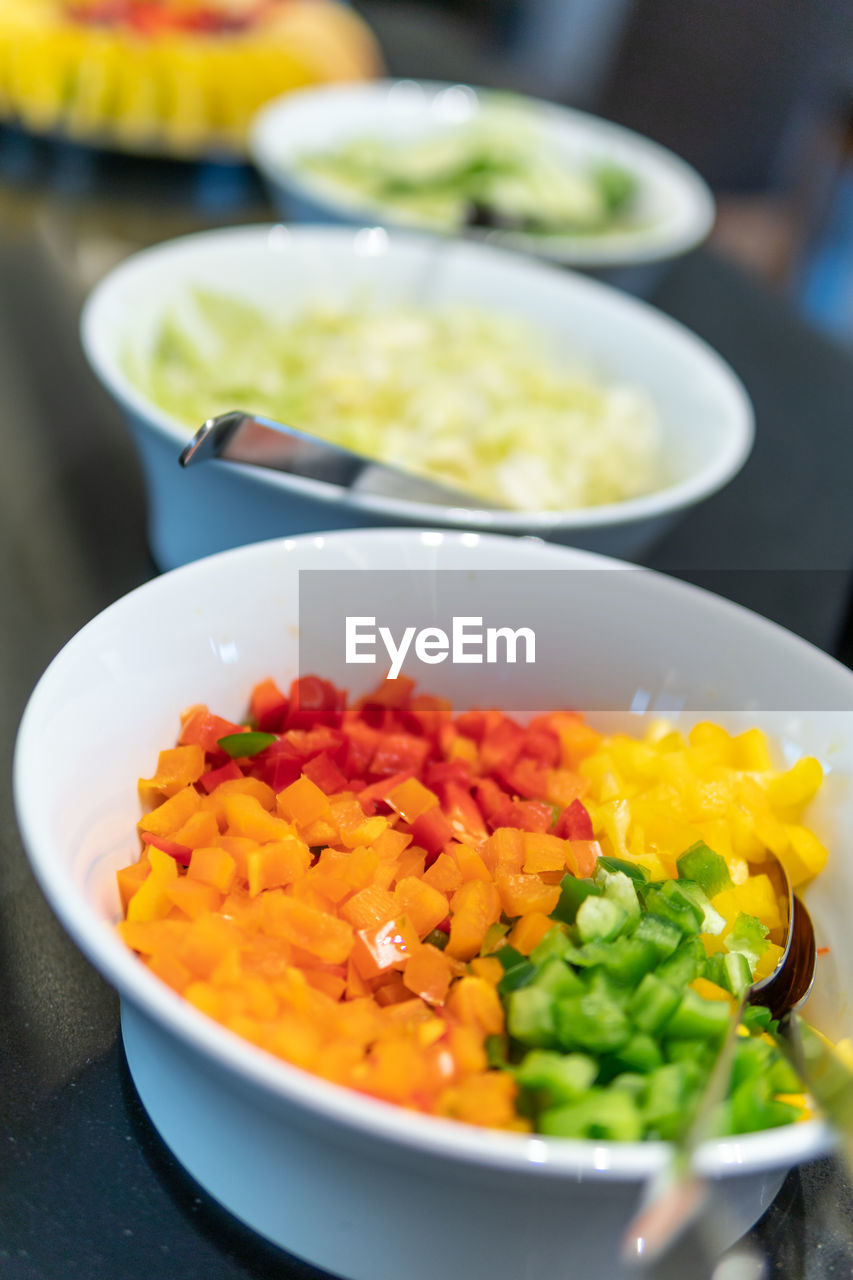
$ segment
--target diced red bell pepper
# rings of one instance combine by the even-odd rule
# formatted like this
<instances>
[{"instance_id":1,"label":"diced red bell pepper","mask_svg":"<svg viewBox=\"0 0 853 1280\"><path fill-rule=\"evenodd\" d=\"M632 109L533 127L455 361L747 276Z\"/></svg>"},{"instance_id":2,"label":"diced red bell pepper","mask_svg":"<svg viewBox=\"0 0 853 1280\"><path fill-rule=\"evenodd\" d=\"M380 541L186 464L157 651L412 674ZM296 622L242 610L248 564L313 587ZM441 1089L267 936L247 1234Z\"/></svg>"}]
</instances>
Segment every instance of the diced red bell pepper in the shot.
<instances>
[{"instance_id":1,"label":"diced red bell pepper","mask_svg":"<svg viewBox=\"0 0 853 1280\"><path fill-rule=\"evenodd\" d=\"M478 782L475 791L476 800L481 812L492 827L496 826L495 820L496 816L505 806L509 800L508 795L493 778L484 778Z\"/></svg>"},{"instance_id":2,"label":"diced red bell pepper","mask_svg":"<svg viewBox=\"0 0 853 1280\"><path fill-rule=\"evenodd\" d=\"M219 738L244 731L244 726L230 722L210 712L204 707L199 707L192 712L183 724L177 745L200 745L207 754L224 760L227 756L218 745Z\"/></svg>"},{"instance_id":3,"label":"diced red bell pepper","mask_svg":"<svg viewBox=\"0 0 853 1280\"><path fill-rule=\"evenodd\" d=\"M471 767L467 762L460 760L450 761L432 761L425 766L423 782L431 790L440 791L446 783L451 782L469 789L472 782Z\"/></svg>"},{"instance_id":4,"label":"diced red bell pepper","mask_svg":"<svg viewBox=\"0 0 853 1280\"><path fill-rule=\"evenodd\" d=\"M301 775L303 762L302 758L290 742L285 738L280 738L265 749L247 763L246 771L267 784L275 791L279 792L296 780Z\"/></svg>"},{"instance_id":5,"label":"diced red bell pepper","mask_svg":"<svg viewBox=\"0 0 853 1280\"><path fill-rule=\"evenodd\" d=\"M487 713L481 710L461 712L456 718L455 723L456 730L464 736L472 739L477 742L481 741L486 730L487 724Z\"/></svg>"},{"instance_id":6,"label":"diced red bell pepper","mask_svg":"<svg viewBox=\"0 0 853 1280\"><path fill-rule=\"evenodd\" d=\"M411 827L414 843L425 850L428 856L426 862L427 867L454 837L454 832L450 822L439 806L435 805L417 817Z\"/></svg>"},{"instance_id":7,"label":"diced red bell pepper","mask_svg":"<svg viewBox=\"0 0 853 1280\"><path fill-rule=\"evenodd\" d=\"M394 711L378 703L370 702L362 706L358 713L359 719L364 723L381 734L392 732L399 728L398 720Z\"/></svg>"},{"instance_id":8,"label":"diced red bell pepper","mask_svg":"<svg viewBox=\"0 0 853 1280\"><path fill-rule=\"evenodd\" d=\"M585 806L579 799L576 799L561 812L553 829L554 834L564 839L584 841L592 841L594 837L593 824L589 813Z\"/></svg>"},{"instance_id":9,"label":"diced red bell pepper","mask_svg":"<svg viewBox=\"0 0 853 1280\"><path fill-rule=\"evenodd\" d=\"M141 833L143 843L153 845L170 856L180 865L189 866L192 854L192 849L178 842L145 831Z\"/></svg>"},{"instance_id":10,"label":"diced red bell pepper","mask_svg":"<svg viewBox=\"0 0 853 1280\"><path fill-rule=\"evenodd\" d=\"M250 701L250 714L260 732L281 732L288 710L288 700L273 680L269 678L256 685L252 691Z\"/></svg>"},{"instance_id":11,"label":"diced red bell pepper","mask_svg":"<svg viewBox=\"0 0 853 1280\"><path fill-rule=\"evenodd\" d=\"M400 717L404 728L432 739L436 739L442 726L447 722L452 713L452 708L446 700L427 695L420 695L411 699L407 708Z\"/></svg>"},{"instance_id":12,"label":"diced red bell pepper","mask_svg":"<svg viewBox=\"0 0 853 1280\"><path fill-rule=\"evenodd\" d=\"M322 753L326 754L340 767L346 759L348 747L347 738L341 730L324 726L308 730L288 730L282 738L293 750L298 757L305 761Z\"/></svg>"},{"instance_id":13,"label":"diced red bell pepper","mask_svg":"<svg viewBox=\"0 0 853 1280\"><path fill-rule=\"evenodd\" d=\"M552 768L557 766L560 760L560 745L558 736L553 729L528 727L523 748L523 754L535 760L542 766L546 768Z\"/></svg>"},{"instance_id":14,"label":"diced red bell pepper","mask_svg":"<svg viewBox=\"0 0 853 1280\"><path fill-rule=\"evenodd\" d=\"M494 769L494 777L508 789L512 794L531 799L542 796L547 788L547 780L544 768L533 760L523 756L508 767L500 765Z\"/></svg>"},{"instance_id":15,"label":"diced red bell pepper","mask_svg":"<svg viewBox=\"0 0 853 1280\"><path fill-rule=\"evenodd\" d=\"M524 729L508 717L502 716L498 723L487 727L480 745L480 760L485 772L493 772L497 766L510 767L522 752L525 736Z\"/></svg>"},{"instance_id":16,"label":"diced red bell pepper","mask_svg":"<svg viewBox=\"0 0 853 1280\"><path fill-rule=\"evenodd\" d=\"M345 722L343 730L348 743L346 758L343 768L348 777L365 776L369 773L372 760L380 741L380 735L376 730L357 720Z\"/></svg>"},{"instance_id":17,"label":"diced red bell pepper","mask_svg":"<svg viewBox=\"0 0 853 1280\"><path fill-rule=\"evenodd\" d=\"M199 785L209 794L225 781L235 780L245 776L242 770L235 760L229 759L227 763L218 768L207 771L199 779Z\"/></svg>"},{"instance_id":18,"label":"diced red bell pepper","mask_svg":"<svg viewBox=\"0 0 853 1280\"><path fill-rule=\"evenodd\" d=\"M375 705L385 708L400 708L408 706L416 682L406 675L400 675L394 680L384 680L379 686L363 699L359 705L359 710L371 705Z\"/></svg>"},{"instance_id":19,"label":"diced red bell pepper","mask_svg":"<svg viewBox=\"0 0 853 1280\"><path fill-rule=\"evenodd\" d=\"M444 787L444 810L453 834L456 839L480 845L488 838L488 833L480 808L468 790L464 787L449 781Z\"/></svg>"},{"instance_id":20,"label":"diced red bell pepper","mask_svg":"<svg viewBox=\"0 0 853 1280\"><path fill-rule=\"evenodd\" d=\"M306 676L296 680L291 684L288 711L285 723L286 729L310 729L321 724L337 727L341 724L346 698L345 692L339 690L330 682L315 676Z\"/></svg>"},{"instance_id":21,"label":"diced red bell pepper","mask_svg":"<svg viewBox=\"0 0 853 1280\"><path fill-rule=\"evenodd\" d=\"M496 829L503 826L512 827L531 832L546 833L550 830L553 819L553 811L551 806L545 803L533 800L507 800L503 807L490 819L492 826Z\"/></svg>"},{"instance_id":22,"label":"diced red bell pepper","mask_svg":"<svg viewBox=\"0 0 853 1280\"><path fill-rule=\"evenodd\" d=\"M305 762L302 771L306 776L328 795L332 795L347 789L347 780L330 756L324 751Z\"/></svg>"},{"instance_id":23,"label":"diced red bell pepper","mask_svg":"<svg viewBox=\"0 0 853 1280\"><path fill-rule=\"evenodd\" d=\"M387 775L407 771L419 774L431 749L428 741L407 734L388 734L380 737L379 743L370 765L370 772L375 775Z\"/></svg>"}]
</instances>

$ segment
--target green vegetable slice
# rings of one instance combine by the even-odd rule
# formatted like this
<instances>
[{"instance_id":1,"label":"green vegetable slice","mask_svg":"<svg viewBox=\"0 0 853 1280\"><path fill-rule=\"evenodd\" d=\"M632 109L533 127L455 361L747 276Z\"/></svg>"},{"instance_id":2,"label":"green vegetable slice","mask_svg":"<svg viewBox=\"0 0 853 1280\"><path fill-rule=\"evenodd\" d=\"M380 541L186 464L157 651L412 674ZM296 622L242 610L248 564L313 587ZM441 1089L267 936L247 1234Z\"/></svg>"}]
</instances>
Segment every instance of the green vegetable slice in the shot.
<instances>
[{"instance_id":1,"label":"green vegetable slice","mask_svg":"<svg viewBox=\"0 0 853 1280\"><path fill-rule=\"evenodd\" d=\"M275 734L250 731L245 733L229 734L219 739L217 745L231 757L236 759L255 756L278 740Z\"/></svg>"}]
</instances>

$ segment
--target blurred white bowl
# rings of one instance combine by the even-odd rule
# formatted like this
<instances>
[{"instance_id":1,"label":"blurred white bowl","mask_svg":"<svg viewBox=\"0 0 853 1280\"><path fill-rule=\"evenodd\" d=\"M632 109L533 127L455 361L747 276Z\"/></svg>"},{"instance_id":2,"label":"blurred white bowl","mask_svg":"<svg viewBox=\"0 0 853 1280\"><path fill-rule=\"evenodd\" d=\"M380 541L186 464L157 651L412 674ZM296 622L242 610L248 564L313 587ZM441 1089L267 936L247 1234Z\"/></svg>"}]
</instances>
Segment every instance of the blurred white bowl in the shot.
<instances>
[{"instance_id":1,"label":"blurred white bowl","mask_svg":"<svg viewBox=\"0 0 853 1280\"><path fill-rule=\"evenodd\" d=\"M495 1280L564 1280L568 1249L573 1274L615 1280L618 1241L646 1178L665 1158L663 1144L570 1141L494 1132L421 1116L317 1079L241 1040L185 1002L138 961L112 929L120 914L114 871L136 856L137 778L148 774L158 750L174 739L180 709L201 701L230 718L243 714L251 685L268 674L286 682L297 670L299 570L466 570L472 586L498 569L536 580L528 624L544 637L558 628L567 655L549 705L631 706L639 689L665 695L669 708L688 698L734 729L758 722L791 752L815 752L830 770L813 823L834 852L807 896L821 944L831 948L822 959L808 1015L830 1036L849 1034L853 1025L848 994L853 961L849 916L853 875L849 836L853 820L853 675L813 647L744 610L677 581L570 550L518 539L412 530L372 530L277 541L217 556L156 579L113 605L81 631L54 660L32 696L20 727L14 766L15 804L24 841L40 883L67 931L122 997L125 1045L134 1079L153 1121L186 1168L220 1201L261 1233L348 1280L433 1280L437 1266L448 1280L487 1276ZM816 1120L706 1145L699 1165L715 1180L731 1241L766 1209L788 1167L827 1151L828 1131ZM499 673L502 704L519 706L536 682L535 668L514 666ZM359 665L349 686L357 692L376 681L373 670ZM537 570L573 571L570 587L555 591L554 576ZM448 667L435 667L434 693L450 689ZM395 635L406 622L402 605L387 621ZM635 731L643 721L626 710L620 720ZM571 599L571 609L555 608L555 599Z\"/></svg>"},{"instance_id":2,"label":"blurred white bowl","mask_svg":"<svg viewBox=\"0 0 853 1280\"><path fill-rule=\"evenodd\" d=\"M683 327L644 304L590 280L484 246L369 229L297 228L274 226L217 231L181 238L135 255L111 272L92 292L82 317L82 340L90 365L123 409L141 457L149 491L149 539L157 563L166 569L227 548L277 536L324 529L396 524L475 528L496 532L531 534L622 557L634 557L664 532L679 511L718 490L740 469L753 443L753 410L741 383L715 352ZM381 303L468 304L522 318L542 332L546 344L582 362L605 380L645 388L658 408L663 431L662 460L668 479L658 491L618 503L559 512L476 512L343 492L335 486L218 461L183 471L176 460L189 437L188 429L140 392L127 376L123 361L131 345L146 351L165 311L197 284L247 300L282 318L315 301L346 302L367 296Z\"/></svg>"},{"instance_id":3,"label":"blurred white bowl","mask_svg":"<svg viewBox=\"0 0 853 1280\"><path fill-rule=\"evenodd\" d=\"M472 122L496 103L507 101L507 95L447 82L386 80L365 84L305 90L275 100L259 112L250 131L250 152L281 214L289 221L358 224L375 221L391 226L417 226L390 206L382 206L342 191L304 171L301 160L309 154L334 149L353 139L374 138L395 144L430 135L443 128ZM512 98L532 114L555 151L573 170L591 163L612 162L636 176L638 186L634 225L611 231L548 236L472 228L464 234L571 266L589 268L628 267L671 259L702 243L714 223L715 207L710 190L694 169L665 148L629 130L586 113L530 98Z\"/></svg>"}]
</instances>

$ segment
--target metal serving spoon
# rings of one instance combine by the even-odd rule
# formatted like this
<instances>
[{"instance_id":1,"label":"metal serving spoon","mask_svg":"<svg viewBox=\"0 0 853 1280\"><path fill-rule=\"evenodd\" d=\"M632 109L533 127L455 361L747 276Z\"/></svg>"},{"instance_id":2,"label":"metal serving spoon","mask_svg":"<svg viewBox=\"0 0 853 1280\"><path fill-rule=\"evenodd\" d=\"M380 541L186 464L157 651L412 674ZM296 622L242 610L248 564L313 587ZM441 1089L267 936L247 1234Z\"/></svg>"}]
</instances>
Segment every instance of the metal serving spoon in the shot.
<instances>
[{"instance_id":1,"label":"metal serving spoon","mask_svg":"<svg viewBox=\"0 0 853 1280\"><path fill-rule=\"evenodd\" d=\"M699 1106L681 1138L675 1141L671 1160L648 1188L643 1206L631 1222L623 1240L623 1260L654 1280L703 1280L714 1275L714 1225L708 1218L710 1190L707 1180L693 1170L693 1159L700 1144L712 1138L715 1114L727 1094L740 1023L746 1003L766 1006L780 1023L779 1044L822 1107L801 1042L803 1031L794 1011L807 997L815 980L816 954L814 930L807 910L793 890L789 876L777 858L768 853L767 871L787 905L787 925L783 953L771 974L748 987L739 1000ZM763 1275L763 1262L750 1246L742 1246L726 1259L728 1276L751 1278ZM850 1079L848 1132L853 1134L853 1074ZM827 1107L823 1106L828 1119L838 1122ZM809 1039L816 1038L818 1034L808 1029Z\"/></svg>"},{"instance_id":2,"label":"metal serving spoon","mask_svg":"<svg viewBox=\"0 0 853 1280\"><path fill-rule=\"evenodd\" d=\"M499 503L487 504L472 494L414 474L331 443L319 437L264 417L234 410L206 421L180 455L180 464L185 467L214 458L253 465L335 485L345 491L470 510L487 510L500 507Z\"/></svg>"}]
</instances>

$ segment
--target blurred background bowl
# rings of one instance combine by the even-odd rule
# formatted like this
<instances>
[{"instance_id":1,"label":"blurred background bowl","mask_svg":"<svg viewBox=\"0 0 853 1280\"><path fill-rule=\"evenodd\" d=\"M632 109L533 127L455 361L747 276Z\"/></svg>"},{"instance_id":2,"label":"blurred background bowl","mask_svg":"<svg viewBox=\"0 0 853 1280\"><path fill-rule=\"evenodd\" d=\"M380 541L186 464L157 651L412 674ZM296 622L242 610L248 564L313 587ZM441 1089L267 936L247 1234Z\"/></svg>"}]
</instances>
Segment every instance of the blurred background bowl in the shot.
<instances>
[{"instance_id":1,"label":"blurred background bowl","mask_svg":"<svg viewBox=\"0 0 853 1280\"><path fill-rule=\"evenodd\" d=\"M422 139L456 126L473 124L500 104L514 103L530 117L530 128L541 131L543 142L573 171L601 164L614 164L635 177L638 188L630 225L603 231L537 235L505 230L470 228L464 234L578 268L627 268L669 260L697 246L708 236L714 221L714 199L697 172L668 150L634 132L584 112L525 97L441 82L384 80L367 84L325 87L297 92L272 102L258 113L250 132L250 153L266 182L279 213L296 223L324 221L354 225L369 221L417 227L415 219L405 219L393 206L373 204L306 172L300 161L310 154L333 150L354 139L377 139L395 145Z\"/></svg>"},{"instance_id":2,"label":"blurred background bowl","mask_svg":"<svg viewBox=\"0 0 853 1280\"><path fill-rule=\"evenodd\" d=\"M768 731L787 755L816 754L829 773L809 822L832 851L828 865L805 894L824 954L807 1016L834 1039L852 1030L847 998L853 957L848 915L853 869L844 835L853 823L853 674L814 648L756 616L686 584L574 551L518 539L410 530L370 530L271 542L211 558L154 580L107 609L71 640L42 677L24 714L16 749L14 780L18 821L36 876L64 927L122 998L125 1048L136 1085L155 1125L189 1172L231 1211L280 1245L349 1280L433 1280L437 1265L448 1280L487 1275L496 1280L563 1280L569 1249L573 1274L617 1280L617 1243L646 1178L665 1158L663 1144L573 1141L483 1130L412 1113L325 1082L261 1051L204 1016L142 965L112 928L121 915L114 873L136 854L137 778L148 774L159 749L175 739L181 709L202 701L226 717L240 718L253 683L269 674L285 685L298 668L298 575L305 570L465 570L475 591L493 592L494 570L523 574L531 610L527 623L543 638L559 627L568 658L548 688L549 705L623 708L616 724L637 733L645 718L629 712L638 690L646 690L650 717L666 706L679 729L710 715L734 732L754 723ZM721 1248L759 1216L775 1194L785 1169L825 1152L830 1139L821 1121L812 1121L708 1144L698 1154L727 1218ZM498 671L495 696L508 707L542 696L543 672L519 665ZM441 695L452 688L453 671L437 666L431 692ZM398 600L385 619L396 635L406 623L406 604ZM375 682L375 671L359 665L349 686L356 693Z\"/></svg>"},{"instance_id":3,"label":"blurred background bowl","mask_svg":"<svg viewBox=\"0 0 853 1280\"><path fill-rule=\"evenodd\" d=\"M110 273L92 292L82 315L82 343L94 372L123 409L141 458L148 489L150 546L159 566L167 569L220 550L281 535L371 525L432 525L534 535L622 557L637 556L667 530L680 512L724 486L743 464L753 441L753 411L743 386L719 356L690 332L648 306L599 283L487 246L382 230L270 226L225 230L185 237L136 254ZM379 304L465 304L522 320L542 333L544 346L581 363L604 382L639 387L650 396L661 420L664 485L654 492L613 504L562 511L467 511L344 492L334 486L218 461L184 472L176 459L189 438L188 429L138 390L124 369L130 348L145 351L170 307L198 285L248 302L278 317L293 315L312 302L351 303L365 297ZM211 412L254 406L211 405Z\"/></svg>"}]
</instances>

